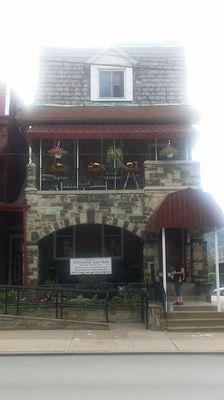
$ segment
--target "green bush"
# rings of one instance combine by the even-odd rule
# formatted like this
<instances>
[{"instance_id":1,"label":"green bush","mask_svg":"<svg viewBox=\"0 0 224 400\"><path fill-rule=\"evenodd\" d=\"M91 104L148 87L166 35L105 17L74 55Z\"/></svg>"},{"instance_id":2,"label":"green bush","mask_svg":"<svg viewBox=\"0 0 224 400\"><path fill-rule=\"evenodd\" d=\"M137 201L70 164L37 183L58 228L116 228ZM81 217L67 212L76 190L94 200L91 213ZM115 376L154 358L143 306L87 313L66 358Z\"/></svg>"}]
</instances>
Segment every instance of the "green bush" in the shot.
<instances>
[{"instance_id":1,"label":"green bush","mask_svg":"<svg viewBox=\"0 0 224 400\"><path fill-rule=\"evenodd\" d=\"M208 282L214 285L215 287L216 281L216 273L214 272L209 272L208 275Z\"/></svg>"},{"instance_id":2,"label":"green bush","mask_svg":"<svg viewBox=\"0 0 224 400\"><path fill-rule=\"evenodd\" d=\"M103 299L99 299L96 294L91 298L87 298L82 295L79 295L75 298L69 299L65 301L65 303L73 305L86 306L100 305L104 305L105 304L105 300Z\"/></svg>"}]
</instances>

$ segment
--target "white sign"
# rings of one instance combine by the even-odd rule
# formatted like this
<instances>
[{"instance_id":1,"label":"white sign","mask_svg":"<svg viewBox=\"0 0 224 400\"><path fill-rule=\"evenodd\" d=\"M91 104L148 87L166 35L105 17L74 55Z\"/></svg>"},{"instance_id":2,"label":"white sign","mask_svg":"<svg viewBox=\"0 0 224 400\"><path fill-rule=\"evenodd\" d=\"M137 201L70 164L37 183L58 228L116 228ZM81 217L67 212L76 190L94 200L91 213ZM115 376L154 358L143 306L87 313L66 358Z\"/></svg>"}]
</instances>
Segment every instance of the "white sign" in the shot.
<instances>
[{"instance_id":1,"label":"white sign","mask_svg":"<svg viewBox=\"0 0 224 400\"><path fill-rule=\"evenodd\" d=\"M103 274L107 275L112 273L111 258L107 257L103 258L80 258L70 259L70 274L73 275L94 275Z\"/></svg>"}]
</instances>

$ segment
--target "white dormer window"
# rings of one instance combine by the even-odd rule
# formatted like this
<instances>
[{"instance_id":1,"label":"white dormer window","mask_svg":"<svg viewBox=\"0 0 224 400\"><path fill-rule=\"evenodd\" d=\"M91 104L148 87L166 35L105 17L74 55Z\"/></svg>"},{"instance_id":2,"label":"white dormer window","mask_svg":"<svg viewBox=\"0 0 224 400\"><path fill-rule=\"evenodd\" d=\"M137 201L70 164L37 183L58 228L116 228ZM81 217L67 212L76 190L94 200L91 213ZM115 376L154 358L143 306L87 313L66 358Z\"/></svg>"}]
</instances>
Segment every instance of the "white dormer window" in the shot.
<instances>
[{"instance_id":1,"label":"white dormer window","mask_svg":"<svg viewBox=\"0 0 224 400\"><path fill-rule=\"evenodd\" d=\"M133 66L138 62L132 58L121 49L117 47L111 47L101 51L101 52L89 58L86 62L91 65L91 101L133 101Z\"/></svg>"},{"instance_id":2,"label":"white dormer window","mask_svg":"<svg viewBox=\"0 0 224 400\"><path fill-rule=\"evenodd\" d=\"M122 70L99 70L99 97L102 98L124 98L124 71Z\"/></svg>"},{"instance_id":3,"label":"white dormer window","mask_svg":"<svg viewBox=\"0 0 224 400\"><path fill-rule=\"evenodd\" d=\"M133 87L132 68L128 67L103 66L99 66L91 65L91 101L133 101Z\"/></svg>"}]
</instances>

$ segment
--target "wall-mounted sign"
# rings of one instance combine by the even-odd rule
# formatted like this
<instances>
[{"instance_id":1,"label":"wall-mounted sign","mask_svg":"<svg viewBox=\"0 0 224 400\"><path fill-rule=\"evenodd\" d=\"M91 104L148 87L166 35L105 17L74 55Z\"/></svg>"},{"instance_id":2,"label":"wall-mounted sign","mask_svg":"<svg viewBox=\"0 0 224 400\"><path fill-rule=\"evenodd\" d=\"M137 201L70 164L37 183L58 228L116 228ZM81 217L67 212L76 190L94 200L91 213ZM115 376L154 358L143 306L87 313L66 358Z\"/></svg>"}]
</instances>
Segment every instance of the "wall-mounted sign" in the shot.
<instances>
[{"instance_id":1,"label":"wall-mounted sign","mask_svg":"<svg viewBox=\"0 0 224 400\"><path fill-rule=\"evenodd\" d=\"M112 273L112 271L111 258L107 257L102 257L98 258L80 258L70 259L70 274L73 275L96 275L103 274L107 275Z\"/></svg>"}]
</instances>

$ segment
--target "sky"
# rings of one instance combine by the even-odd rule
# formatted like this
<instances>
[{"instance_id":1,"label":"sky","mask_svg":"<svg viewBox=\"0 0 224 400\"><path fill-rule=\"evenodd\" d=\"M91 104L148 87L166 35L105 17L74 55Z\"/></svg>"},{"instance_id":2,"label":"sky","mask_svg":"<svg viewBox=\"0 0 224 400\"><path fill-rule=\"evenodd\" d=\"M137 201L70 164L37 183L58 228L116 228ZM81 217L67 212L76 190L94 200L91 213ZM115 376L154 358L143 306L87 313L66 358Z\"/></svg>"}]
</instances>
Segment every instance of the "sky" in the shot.
<instances>
[{"instance_id":1,"label":"sky","mask_svg":"<svg viewBox=\"0 0 224 400\"><path fill-rule=\"evenodd\" d=\"M6 80L27 104L32 102L34 92L37 79L39 49L44 46L107 46L130 42L148 42L175 41L182 42L186 50L188 81L189 102L197 108L201 116L201 121L199 126L200 138L194 152L194 158L201 161L202 183L203 188L211 193L224 210L224 193L223 166L220 161L224 158L224 135L222 123L222 97L224 86L224 65L223 42L224 32L223 15L224 1L216 0L134 0L113 0L113 2L105 0L60 0L0 0L1 19L0 28L0 80Z\"/></svg>"}]
</instances>

